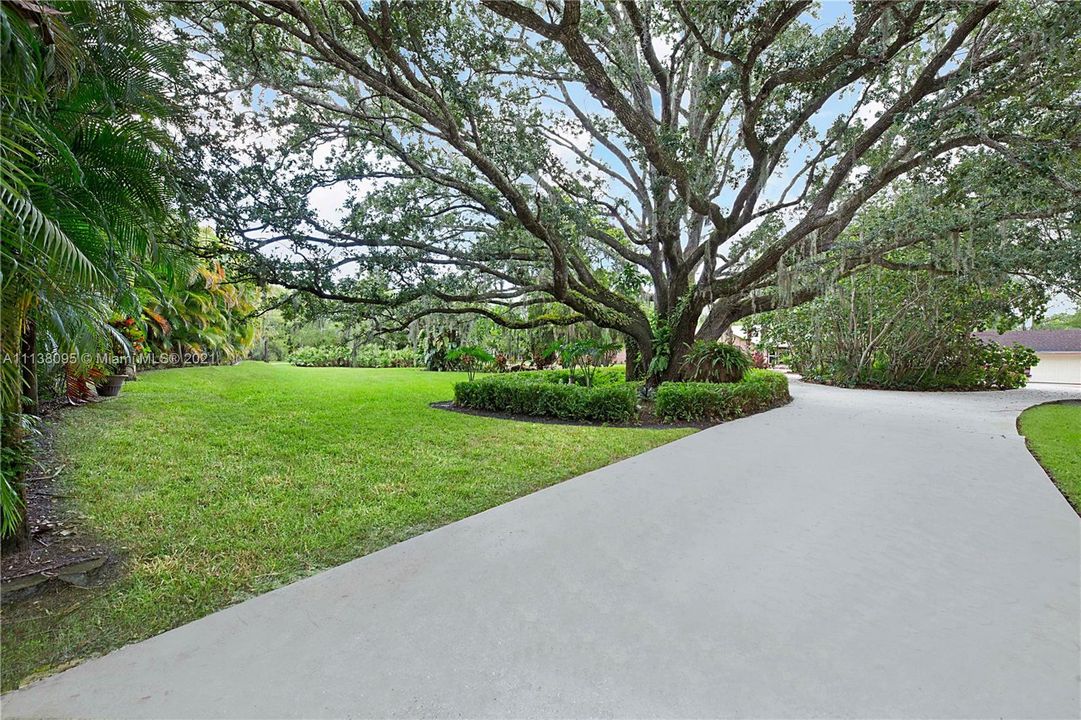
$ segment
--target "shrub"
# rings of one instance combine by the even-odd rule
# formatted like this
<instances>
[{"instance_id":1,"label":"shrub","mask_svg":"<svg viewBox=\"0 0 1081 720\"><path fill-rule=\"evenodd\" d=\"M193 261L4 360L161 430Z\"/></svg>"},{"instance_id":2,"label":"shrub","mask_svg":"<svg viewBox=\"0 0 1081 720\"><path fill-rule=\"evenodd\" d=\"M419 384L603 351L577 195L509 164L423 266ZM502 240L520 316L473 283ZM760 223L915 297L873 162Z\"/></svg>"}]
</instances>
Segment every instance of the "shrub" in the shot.
<instances>
[{"instance_id":1,"label":"shrub","mask_svg":"<svg viewBox=\"0 0 1081 720\"><path fill-rule=\"evenodd\" d=\"M355 353L346 345L321 346L312 346L297 348L290 356L288 361L295 365L305 367L370 367L375 368L398 367L413 367L416 363L416 356L411 349L389 349L370 344L360 346Z\"/></svg>"},{"instance_id":2,"label":"shrub","mask_svg":"<svg viewBox=\"0 0 1081 720\"><path fill-rule=\"evenodd\" d=\"M581 372L572 372L568 369L554 369L550 370L529 371L513 373L512 377L524 381L539 381L567 384L586 385L586 380ZM592 387L602 387L625 382L625 368L621 365L602 367L595 369L592 376Z\"/></svg>"},{"instance_id":3,"label":"shrub","mask_svg":"<svg viewBox=\"0 0 1081 720\"><path fill-rule=\"evenodd\" d=\"M774 371L753 369L748 371L741 382L732 383L676 382L663 383L658 389L655 398L655 410L658 416L667 421L720 421L733 419L772 408L785 403L791 399L786 375Z\"/></svg>"},{"instance_id":4,"label":"shrub","mask_svg":"<svg viewBox=\"0 0 1081 720\"><path fill-rule=\"evenodd\" d=\"M461 406L475 409L569 420L600 422L624 422L635 418L637 410L637 397L635 388L627 383L593 387L551 381L543 377L522 378L526 375L539 375L539 373L515 373L515 374L491 376L472 381L455 384L455 403Z\"/></svg>"},{"instance_id":5,"label":"shrub","mask_svg":"<svg viewBox=\"0 0 1081 720\"><path fill-rule=\"evenodd\" d=\"M349 366L351 353L348 347L342 345L334 346L302 347L295 350L290 357L290 362L296 366L307 367L326 367Z\"/></svg>"},{"instance_id":6,"label":"shrub","mask_svg":"<svg viewBox=\"0 0 1081 720\"><path fill-rule=\"evenodd\" d=\"M983 343L979 353L979 362L981 370L979 382L984 388L1011 389L1023 387L1027 384L1029 370L1040 361L1036 352L1028 347L1018 344L1008 347L998 345L994 343Z\"/></svg>"},{"instance_id":7,"label":"shrub","mask_svg":"<svg viewBox=\"0 0 1081 720\"><path fill-rule=\"evenodd\" d=\"M1026 386L1030 368L1038 363L1038 357L1032 349L1018 344L1008 347L976 340L963 354L951 363L937 370L934 374L923 373L902 377L893 386L905 389L928 389L939 390L962 389L1014 389Z\"/></svg>"},{"instance_id":8,"label":"shrub","mask_svg":"<svg viewBox=\"0 0 1081 720\"><path fill-rule=\"evenodd\" d=\"M715 341L704 341L700 340L691 345L684 361L682 376L686 380L692 380L710 383L736 383L741 381L751 366L751 359L744 351L731 344Z\"/></svg>"},{"instance_id":9,"label":"shrub","mask_svg":"<svg viewBox=\"0 0 1081 720\"><path fill-rule=\"evenodd\" d=\"M411 348L399 349L388 349L373 345L364 345L358 349L351 364L355 367L385 368L390 367L412 367L416 365L417 358L415 352Z\"/></svg>"},{"instance_id":10,"label":"shrub","mask_svg":"<svg viewBox=\"0 0 1081 720\"><path fill-rule=\"evenodd\" d=\"M1005 329L1015 325L1030 312L1035 301L1023 284L974 282L972 277L936 274L928 271L899 271L872 267L835 285L814 300L792 308L760 314L755 323L762 347L783 354L785 362L807 379L837 385L913 390L1012 388L1024 385L1026 371L1035 360L1025 351L987 347L972 333L986 328ZM892 259L920 265L935 258L915 249Z\"/></svg>"}]
</instances>

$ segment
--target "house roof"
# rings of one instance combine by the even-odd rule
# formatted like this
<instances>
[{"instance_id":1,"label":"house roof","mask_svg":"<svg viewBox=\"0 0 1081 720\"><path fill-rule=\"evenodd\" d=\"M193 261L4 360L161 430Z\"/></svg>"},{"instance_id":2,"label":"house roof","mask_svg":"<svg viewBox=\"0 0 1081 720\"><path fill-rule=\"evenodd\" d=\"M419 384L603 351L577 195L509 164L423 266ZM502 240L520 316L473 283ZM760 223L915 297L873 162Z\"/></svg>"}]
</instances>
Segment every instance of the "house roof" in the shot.
<instances>
[{"instance_id":1,"label":"house roof","mask_svg":"<svg viewBox=\"0 0 1081 720\"><path fill-rule=\"evenodd\" d=\"M1062 329L1058 330L1028 330L1012 331L1001 334L989 331L975 333L980 339L1007 346L1015 344L1020 344L1028 347L1037 352L1081 352L1081 329Z\"/></svg>"}]
</instances>

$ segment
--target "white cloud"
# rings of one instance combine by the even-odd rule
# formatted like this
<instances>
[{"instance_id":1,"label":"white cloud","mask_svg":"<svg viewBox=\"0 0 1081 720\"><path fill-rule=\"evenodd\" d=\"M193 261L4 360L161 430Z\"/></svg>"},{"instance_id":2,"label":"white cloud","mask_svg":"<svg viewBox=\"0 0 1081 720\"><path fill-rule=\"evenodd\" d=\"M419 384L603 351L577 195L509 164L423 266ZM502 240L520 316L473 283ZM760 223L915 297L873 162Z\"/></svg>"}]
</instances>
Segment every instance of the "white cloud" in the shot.
<instances>
[{"instance_id":1,"label":"white cloud","mask_svg":"<svg viewBox=\"0 0 1081 720\"><path fill-rule=\"evenodd\" d=\"M860 107L856 114L856 118L862 121L865 126L873 124L886 109L885 103L875 100L871 100Z\"/></svg>"}]
</instances>

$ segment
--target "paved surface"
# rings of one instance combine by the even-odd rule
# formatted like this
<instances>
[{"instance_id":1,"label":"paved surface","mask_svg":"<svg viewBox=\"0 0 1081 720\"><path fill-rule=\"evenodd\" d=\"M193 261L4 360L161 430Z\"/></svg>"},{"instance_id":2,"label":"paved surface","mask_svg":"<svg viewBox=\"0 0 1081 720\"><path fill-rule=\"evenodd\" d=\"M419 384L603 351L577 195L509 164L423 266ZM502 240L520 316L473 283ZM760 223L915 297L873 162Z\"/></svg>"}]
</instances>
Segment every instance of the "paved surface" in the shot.
<instances>
[{"instance_id":1,"label":"paved surface","mask_svg":"<svg viewBox=\"0 0 1081 720\"><path fill-rule=\"evenodd\" d=\"M1026 450L1013 425L1020 408L1067 394L1065 389L969 394L920 394L838 390L794 383L792 406L720 426L397 545L93 661L3 698L3 716L213 717L438 716L1078 717L1081 522Z\"/></svg>"}]
</instances>

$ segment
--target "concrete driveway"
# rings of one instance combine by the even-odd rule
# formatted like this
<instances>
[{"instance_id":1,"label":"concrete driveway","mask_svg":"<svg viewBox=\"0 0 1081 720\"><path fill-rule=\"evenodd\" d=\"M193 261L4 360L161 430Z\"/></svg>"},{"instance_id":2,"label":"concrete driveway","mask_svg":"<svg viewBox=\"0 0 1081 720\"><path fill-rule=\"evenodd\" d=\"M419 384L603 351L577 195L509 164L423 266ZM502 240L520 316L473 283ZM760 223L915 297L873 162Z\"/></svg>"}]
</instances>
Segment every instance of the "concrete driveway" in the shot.
<instances>
[{"instance_id":1,"label":"concrete driveway","mask_svg":"<svg viewBox=\"0 0 1081 720\"><path fill-rule=\"evenodd\" d=\"M889 393L841 390L793 383L793 405L717 427L458 522L81 665L3 698L3 716L196 717L570 717L1078 717L1081 613L1081 522L1027 451L1014 426L1021 408L1070 393L1052 389L960 394Z\"/></svg>"}]
</instances>

